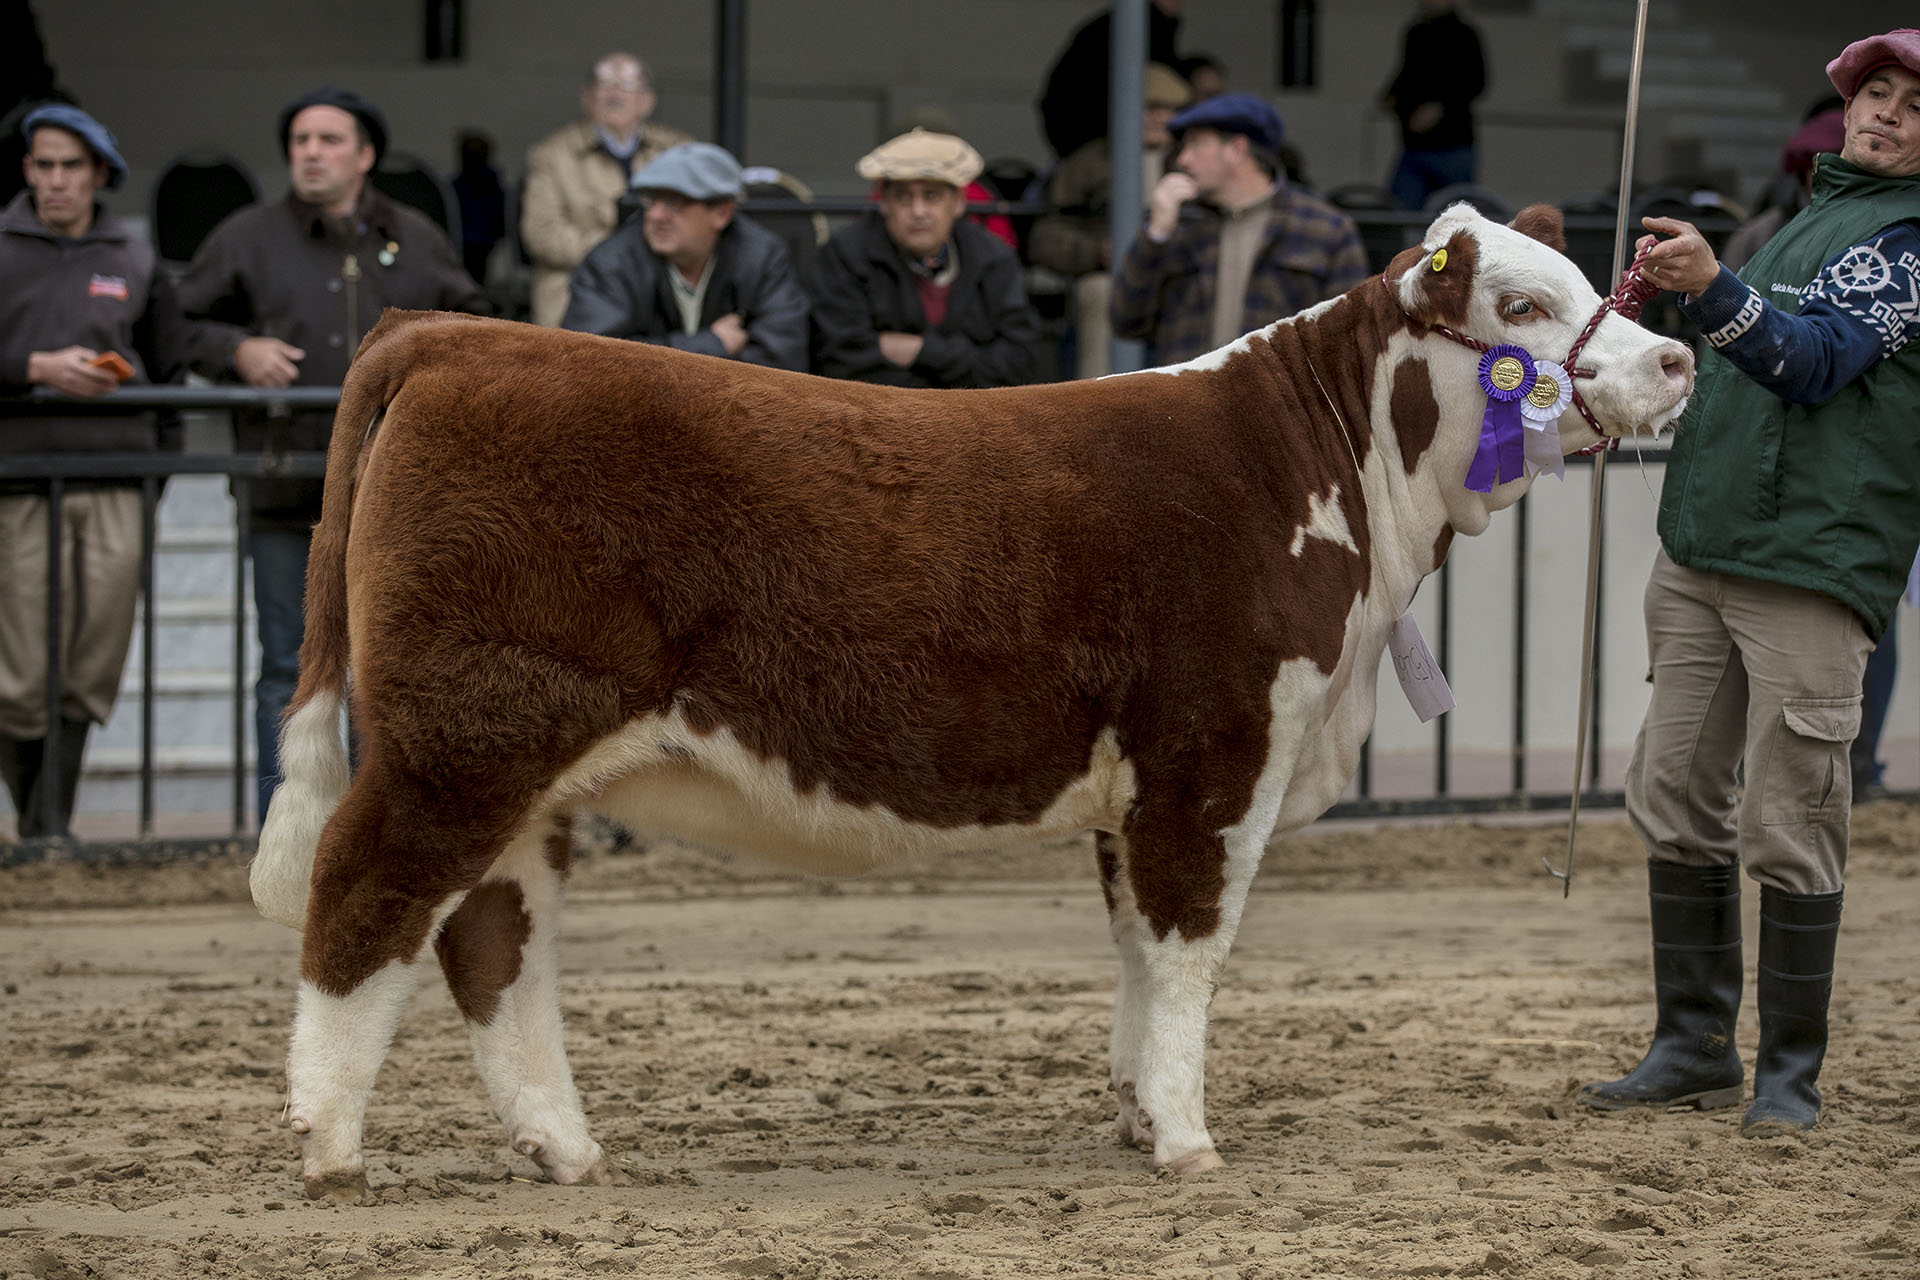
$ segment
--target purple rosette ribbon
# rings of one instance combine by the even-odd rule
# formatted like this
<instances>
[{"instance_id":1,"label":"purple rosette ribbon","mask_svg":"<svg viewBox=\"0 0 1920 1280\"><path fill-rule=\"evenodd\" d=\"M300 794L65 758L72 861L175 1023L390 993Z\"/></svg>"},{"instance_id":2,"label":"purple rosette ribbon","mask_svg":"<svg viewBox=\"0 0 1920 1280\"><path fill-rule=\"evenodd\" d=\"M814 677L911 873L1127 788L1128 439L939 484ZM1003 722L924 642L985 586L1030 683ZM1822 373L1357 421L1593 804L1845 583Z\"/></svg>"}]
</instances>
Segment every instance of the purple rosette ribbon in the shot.
<instances>
[{"instance_id":1,"label":"purple rosette ribbon","mask_svg":"<svg viewBox=\"0 0 1920 1280\"><path fill-rule=\"evenodd\" d=\"M1536 378L1535 365L1526 349L1510 344L1501 344L1485 351L1478 366L1480 384L1488 399L1478 445L1465 481L1465 488L1486 494L1497 483L1519 478L1524 474L1525 462L1521 402L1532 388Z\"/></svg>"}]
</instances>

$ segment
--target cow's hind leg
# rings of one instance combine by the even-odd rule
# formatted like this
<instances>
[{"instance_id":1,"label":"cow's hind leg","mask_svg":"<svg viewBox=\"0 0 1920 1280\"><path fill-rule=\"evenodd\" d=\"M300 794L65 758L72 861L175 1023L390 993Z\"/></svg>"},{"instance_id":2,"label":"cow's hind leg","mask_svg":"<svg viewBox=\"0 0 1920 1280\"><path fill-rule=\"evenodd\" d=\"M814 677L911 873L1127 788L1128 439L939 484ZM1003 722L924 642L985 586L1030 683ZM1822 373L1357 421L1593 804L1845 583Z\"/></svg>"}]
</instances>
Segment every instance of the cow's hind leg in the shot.
<instances>
[{"instance_id":1,"label":"cow's hind leg","mask_svg":"<svg viewBox=\"0 0 1920 1280\"><path fill-rule=\"evenodd\" d=\"M1096 836L1098 868L1119 964L1110 1045L1110 1084L1118 1101L1118 1130L1121 1143L1150 1150L1155 1146L1152 1131L1140 1121L1137 1091L1140 1054L1145 1025L1145 975L1143 945L1152 937L1134 902L1132 890L1125 875L1124 837L1103 831Z\"/></svg>"},{"instance_id":2,"label":"cow's hind leg","mask_svg":"<svg viewBox=\"0 0 1920 1280\"><path fill-rule=\"evenodd\" d=\"M556 939L561 889L571 851L570 823L564 816L552 823L542 822L517 837L446 922L435 944L452 995L466 1021L478 1070L513 1150L531 1158L558 1184L613 1185L628 1179L604 1159L601 1147L591 1137L564 1050L557 986Z\"/></svg>"},{"instance_id":3,"label":"cow's hind leg","mask_svg":"<svg viewBox=\"0 0 1920 1280\"><path fill-rule=\"evenodd\" d=\"M1153 1147L1155 1165L1180 1173L1199 1173L1222 1166L1204 1119L1204 1077L1208 1009L1230 951L1257 858L1257 849L1234 850L1216 834L1187 833L1177 841L1145 827L1128 831L1123 860L1129 912L1116 912L1115 934L1121 949L1123 1004L1116 1012L1114 1061L1123 1122L1134 1141ZM1133 1086L1131 1099L1126 1088L1129 1067Z\"/></svg>"},{"instance_id":4,"label":"cow's hind leg","mask_svg":"<svg viewBox=\"0 0 1920 1280\"><path fill-rule=\"evenodd\" d=\"M424 874L423 866L451 869L462 846L436 839L430 849L401 837L382 789L365 773L350 790L323 833L317 854L302 943L301 971L288 1064L288 1125L302 1137L304 1187L309 1198L345 1202L363 1199L368 1188L361 1146L365 1108L399 1019L420 977L420 962L439 921L459 902L459 886L446 873Z\"/></svg>"}]
</instances>

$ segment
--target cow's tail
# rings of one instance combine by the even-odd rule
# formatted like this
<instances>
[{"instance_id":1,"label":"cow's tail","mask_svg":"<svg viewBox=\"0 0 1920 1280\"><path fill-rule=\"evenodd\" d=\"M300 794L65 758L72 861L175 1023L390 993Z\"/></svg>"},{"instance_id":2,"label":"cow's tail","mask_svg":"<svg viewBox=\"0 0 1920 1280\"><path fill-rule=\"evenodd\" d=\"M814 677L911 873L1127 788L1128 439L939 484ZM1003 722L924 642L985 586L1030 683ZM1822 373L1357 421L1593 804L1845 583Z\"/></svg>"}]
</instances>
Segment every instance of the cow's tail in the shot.
<instances>
[{"instance_id":1,"label":"cow's tail","mask_svg":"<svg viewBox=\"0 0 1920 1280\"><path fill-rule=\"evenodd\" d=\"M296 929L303 927L313 866L323 828L347 791L350 775L343 716L349 674L346 561L355 483L364 450L401 383L409 345L399 332L415 318L391 313L364 340L343 385L328 453L321 520L315 529L309 554L298 684L280 726L279 759L281 778L262 827L249 878L252 899L262 916Z\"/></svg>"}]
</instances>

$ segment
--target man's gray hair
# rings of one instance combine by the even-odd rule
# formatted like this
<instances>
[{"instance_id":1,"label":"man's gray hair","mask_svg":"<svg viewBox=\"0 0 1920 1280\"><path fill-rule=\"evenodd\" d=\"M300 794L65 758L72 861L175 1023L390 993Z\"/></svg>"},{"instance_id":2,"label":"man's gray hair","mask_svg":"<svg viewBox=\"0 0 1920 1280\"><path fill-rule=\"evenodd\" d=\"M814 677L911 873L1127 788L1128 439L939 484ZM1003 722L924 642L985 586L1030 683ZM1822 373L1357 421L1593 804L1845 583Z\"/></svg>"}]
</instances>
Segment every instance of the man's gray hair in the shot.
<instances>
[{"instance_id":1,"label":"man's gray hair","mask_svg":"<svg viewBox=\"0 0 1920 1280\"><path fill-rule=\"evenodd\" d=\"M585 80L586 84L592 85L599 79L601 67L612 60L619 59L630 60L638 67L642 88L651 88L652 76L650 68L646 62L638 56L624 51L613 51L601 55L590 65Z\"/></svg>"}]
</instances>

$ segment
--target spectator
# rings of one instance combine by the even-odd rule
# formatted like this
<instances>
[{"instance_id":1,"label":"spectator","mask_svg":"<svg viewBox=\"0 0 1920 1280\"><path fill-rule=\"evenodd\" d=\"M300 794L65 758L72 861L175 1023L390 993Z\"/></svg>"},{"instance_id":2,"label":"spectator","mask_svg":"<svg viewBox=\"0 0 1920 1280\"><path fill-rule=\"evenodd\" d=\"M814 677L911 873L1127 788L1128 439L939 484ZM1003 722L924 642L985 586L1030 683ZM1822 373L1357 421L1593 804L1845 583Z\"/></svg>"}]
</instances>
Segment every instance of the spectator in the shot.
<instances>
[{"instance_id":1,"label":"spectator","mask_svg":"<svg viewBox=\"0 0 1920 1280\"><path fill-rule=\"evenodd\" d=\"M1093 139L1106 137L1109 129L1112 44L1112 12L1102 12L1078 28L1050 70L1038 105L1044 137L1056 156L1065 158ZM1175 47L1183 0L1153 0L1148 9L1147 60L1171 67L1180 61Z\"/></svg>"},{"instance_id":2,"label":"spectator","mask_svg":"<svg viewBox=\"0 0 1920 1280\"><path fill-rule=\"evenodd\" d=\"M1072 278L1075 315L1075 377L1094 378L1109 372L1109 306L1112 289L1112 244L1107 230L1113 165L1108 137L1101 137L1083 145L1056 168L1047 186L1049 213L1034 222L1028 254L1034 263ZM1149 198L1163 175L1171 136L1168 125L1175 112L1193 97L1186 83L1168 67L1155 63L1146 67L1142 137L1143 141L1142 174L1143 199Z\"/></svg>"},{"instance_id":3,"label":"spectator","mask_svg":"<svg viewBox=\"0 0 1920 1280\"><path fill-rule=\"evenodd\" d=\"M491 161L493 143L487 134L469 129L461 133L458 140L459 168L452 181L460 216L462 262L468 274L484 287L488 276L488 262L495 247L505 236L506 199L503 184Z\"/></svg>"},{"instance_id":4,"label":"spectator","mask_svg":"<svg viewBox=\"0 0 1920 1280\"><path fill-rule=\"evenodd\" d=\"M1821 153L1839 153L1844 143L1843 102L1832 97L1815 106L1783 148L1778 187L1771 187L1761 209L1734 231L1719 254L1719 261L1737 274L1754 255L1782 226L1810 203L1814 157Z\"/></svg>"},{"instance_id":5,"label":"spectator","mask_svg":"<svg viewBox=\"0 0 1920 1280\"><path fill-rule=\"evenodd\" d=\"M1195 102L1204 101L1227 91L1225 64L1212 54L1202 52L1187 55L1179 59L1172 67L1189 86Z\"/></svg>"},{"instance_id":6,"label":"spectator","mask_svg":"<svg viewBox=\"0 0 1920 1280\"><path fill-rule=\"evenodd\" d=\"M657 102L648 68L633 54L615 51L596 61L579 96L584 118L556 131L529 149L520 217L522 241L531 261L531 318L536 324L558 325L566 311L568 278L590 250L615 230L619 200L629 187L630 176L668 148L691 140L685 132L649 120Z\"/></svg>"},{"instance_id":7,"label":"spectator","mask_svg":"<svg viewBox=\"0 0 1920 1280\"><path fill-rule=\"evenodd\" d=\"M917 127L928 132L958 135L959 131L951 113L942 106L929 103L911 108L902 118L895 130L895 136L910 132ZM1017 252L1021 247L1011 217L996 213L968 213L966 219L984 227ZM967 204L989 204L1004 197L979 180L968 183L964 193ZM871 198L877 201L880 195L879 187L876 183ZM1019 199L1022 193L1011 193L1004 198Z\"/></svg>"},{"instance_id":8,"label":"spectator","mask_svg":"<svg viewBox=\"0 0 1920 1280\"><path fill-rule=\"evenodd\" d=\"M808 358L808 304L782 239L734 210L742 191L742 168L728 152L713 144L694 142L670 148L634 175L633 186L644 202L643 213L593 249L573 275L563 327L805 372Z\"/></svg>"},{"instance_id":9,"label":"spectator","mask_svg":"<svg viewBox=\"0 0 1920 1280\"><path fill-rule=\"evenodd\" d=\"M112 134L78 107L50 104L24 118L26 188L0 212L0 390L19 395L35 384L78 398L96 398L126 380L173 382L194 354L187 346L198 333L183 322L169 277L157 267L154 251L96 202L99 192L120 187L128 172ZM66 836L89 727L106 721L115 702L129 646L140 583L142 503L138 481L69 480L61 504L61 675L58 758L47 761L47 501L44 482L0 481L0 719L0 767L22 837ZM9 416L0 427L0 455L27 453L151 452L164 447L152 413L118 416ZM49 821L43 811L48 790L56 802Z\"/></svg>"},{"instance_id":10,"label":"spectator","mask_svg":"<svg viewBox=\"0 0 1920 1280\"><path fill-rule=\"evenodd\" d=\"M834 235L818 256L812 290L816 371L829 376L912 387L982 387L1018 384L1030 378L1039 322L1027 300L1020 264L1012 251L988 231L962 218L966 187L983 169L979 153L958 137L916 129L892 139L861 159L856 169L862 178L882 183L879 205Z\"/></svg>"},{"instance_id":11,"label":"spectator","mask_svg":"<svg viewBox=\"0 0 1920 1280\"><path fill-rule=\"evenodd\" d=\"M1485 92L1487 80L1479 34L1456 13L1453 0L1418 0L1419 17L1406 29L1400 66L1382 96L1382 103L1399 121L1402 151L1390 185L1395 198L1405 209L1422 210L1430 193L1450 185L1474 181L1478 169L1472 103Z\"/></svg>"},{"instance_id":12,"label":"spectator","mask_svg":"<svg viewBox=\"0 0 1920 1280\"><path fill-rule=\"evenodd\" d=\"M1356 226L1345 214L1315 197L1290 187L1279 175L1279 154L1284 132L1280 117L1268 103L1246 94L1227 93L1192 106L1170 120L1177 147L1174 167L1155 184L1144 225L1122 258L1109 315L1116 335L1151 342L1155 363L1177 363L1222 346L1243 334L1348 290L1371 274Z\"/></svg>"},{"instance_id":13,"label":"spectator","mask_svg":"<svg viewBox=\"0 0 1920 1280\"><path fill-rule=\"evenodd\" d=\"M204 372L233 374L254 387L338 386L361 340L387 306L484 312L485 298L459 263L443 231L425 216L380 194L366 179L387 144L387 127L380 109L354 93L330 86L305 94L281 111L277 127L291 177L288 195L239 210L213 229L179 283L180 300L188 315L218 321L225 339L219 360ZM320 513L322 483L317 479L257 479L248 486L248 530L261 653L256 699L258 813L263 818L278 778L278 722L296 683L309 534ZM237 449L272 454L327 448L332 410L285 413L248 411L234 415Z\"/></svg>"},{"instance_id":14,"label":"spectator","mask_svg":"<svg viewBox=\"0 0 1920 1280\"><path fill-rule=\"evenodd\" d=\"M1661 543L1645 594L1653 694L1626 779L1628 813L1648 852L1657 1017L1649 1052L1625 1078L1583 1086L1580 1100L1597 1109L1733 1106L1741 1100L1744 1070L1734 1043L1743 976L1739 868L1761 884L1758 1051L1742 1135L1772 1138L1816 1125L1849 832L1849 746L1860 725L1862 668L1905 588L1920 536L1920 318L1911 304L1920 276L1920 32L1908 28L1852 43L1826 69L1846 102L1842 153L1816 159L1813 204L1771 239L1738 278L1722 266L1696 228L1677 219L1645 218L1645 227L1672 237L1652 246L1643 268L1655 283L1679 293L1709 344L1666 474L1657 524Z\"/></svg>"}]
</instances>

